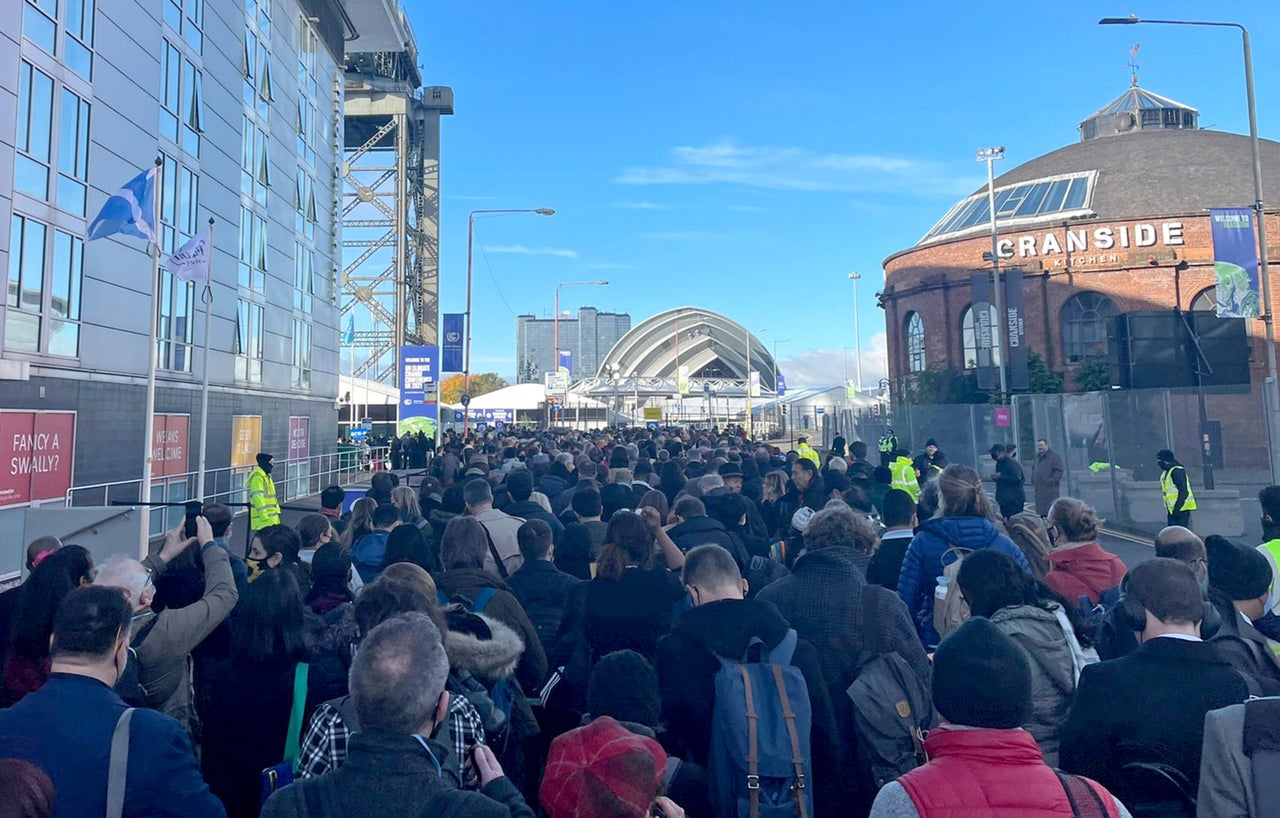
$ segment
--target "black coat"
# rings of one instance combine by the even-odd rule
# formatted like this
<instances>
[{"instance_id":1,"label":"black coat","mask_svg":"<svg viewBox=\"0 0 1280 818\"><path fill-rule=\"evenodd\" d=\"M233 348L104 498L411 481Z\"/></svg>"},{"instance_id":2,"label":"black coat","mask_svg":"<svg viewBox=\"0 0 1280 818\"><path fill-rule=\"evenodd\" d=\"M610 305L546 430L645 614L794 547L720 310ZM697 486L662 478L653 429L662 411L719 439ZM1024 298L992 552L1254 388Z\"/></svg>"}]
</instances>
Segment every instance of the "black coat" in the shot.
<instances>
[{"instance_id":1,"label":"black coat","mask_svg":"<svg viewBox=\"0 0 1280 818\"><path fill-rule=\"evenodd\" d=\"M1188 781L1194 794L1199 780L1205 713L1244 701L1249 693L1245 682L1213 644L1165 637L1148 640L1135 653L1118 659L1086 666L1081 675L1073 704L1063 729L1059 759L1062 770L1094 779L1130 807L1152 803L1152 791L1132 784L1122 769L1129 762L1161 762L1176 768Z\"/></svg>"},{"instance_id":2,"label":"black coat","mask_svg":"<svg viewBox=\"0 0 1280 818\"><path fill-rule=\"evenodd\" d=\"M1026 502L1026 497L1024 484L1025 480L1023 470L1019 462L1012 458L1004 458L997 462L995 467L996 481L996 489L995 494L997 503L1005 516L1010 516L1023 508Z\"/></svg>"},{"instance_id":3,"label":"black coat","mask_svg":"<svg viewBox=\"0 0 1280 818\"><path fill-rule=\"evenodd\" d=\"M722 600L688 610L681 616L673 632L660 641L654 661L660 685L664 721L673 752L705 768L708 763L715 692L714 679L721 666L717 657L741 658L753 636L761 638L769 649L777 645L791 627L772 604L755 600ZM815 783L821 793L840 776L838 734L830 697L813 644L800 639L791 663L800 670L807 684L812 711L811 756L813 760ZM818 796L818 814L833 814L834 800Z\"/></svg>"},{"instance_id":4,"label":"black coat","mask_svg":"<svg viewBox=\"0 0 1280 818\"><path fill-rule=\"evenodd\" d=\"M557 569L553 562L545 560L526 560L523 566L508 578L508 585L532 622L549 657L558 655L554 644L562 621L571 590L583 581Z\"/></svg>"},{"instance_id":5,"label":"black coat","mask_svg":"<svg viewBox=\"0 0 1280 818\"><path fill-rule=\"evenodd\" d=\"M527 521L535 519L545 522L552 529L553 542L558 543L565 528L559 519L539 505L531 500L512 501L503 511L512 516L521 518Z\"/></svg>"},{"instance_id":6,"label":"black coat","mask_svg":"<svg viewBox=\"0 0 1280 818\"><path fill-rule=\"evenodd\" d=\"M683 552L687 552L698 545L710 544L720 545L733 554L741 567L748 561L740 541L736 542L720 521L708 516L690 517L670 529L668 534L673 543Z\"/></svg>"},{"instance_id":7,"label":"black coat","mask_svg":"<svg viewBox=\"0 0 1280 818\"><path fill-rule=\"evenodd\" d=\"M841 742L841 758L851 767L857 757L857 743L853 728L852 703L846 692L857 675L859 659L865 647L873 644L879 650L893 650L905 659L921 679L929 679L929 662L906 607L899 596L884 589L868 587L856 553L852 547L835 546L807 553L795 561L792 574L769 585L755 598L772 603L802 638L811 642L818 651L824 677L831 695ZM872 793L869 768L841 777L841 795L850 798L855 814L868 809ZM863 593L876 592L882 632L873 638L862 632L860 619Z\"/></svg>"},{"instance_id":8,"label":"black coat","mask_svg":"<svg viewBox=\"0 0 1280 818\"><path fill-rule=\"evenodd\" d=\"M669 632L676 604L681 601L684 591L677 576L661 568L650 569L627 568L620 580L598 577L580 588L573 594L575 602L580 600L580 611L571 606L561 630L580 632L589 651L590 664L601 657L617 650L632 649L651 659L660 638ZM580 631L572 620L580 616Z\"/></svg>"},{"instance_id":9,"label":"black coat","mask_svg":"<svg viewBox=\"0 0 1280 818\"><path fill-rule=\"evenodd\" d=\"M1280 685L1280 666L1276 662L1265 637L1249 622L1243 619L1232 603L1219 592L1211 589L1210 596L1220 615L1222 624L1212 640L1223 656L1238 672L1250 675L1260 680L1267 680Z\"/></svg>"}]
</instances>

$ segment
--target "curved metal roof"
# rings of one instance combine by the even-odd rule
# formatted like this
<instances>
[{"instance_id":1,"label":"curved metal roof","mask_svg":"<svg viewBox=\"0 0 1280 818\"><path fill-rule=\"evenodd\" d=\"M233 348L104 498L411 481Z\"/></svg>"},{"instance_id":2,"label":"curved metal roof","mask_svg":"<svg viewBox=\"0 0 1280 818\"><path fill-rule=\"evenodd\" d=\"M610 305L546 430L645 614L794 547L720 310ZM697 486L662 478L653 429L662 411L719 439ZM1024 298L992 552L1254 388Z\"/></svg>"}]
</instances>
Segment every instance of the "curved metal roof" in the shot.
<instances>
[{"instance_id":1,"label":"curved metal roof","mask_svg":"<svg viewBox=\"0 0 1280 818\"><path fill-rule=\"evenodd\" d=\"M750 369L760 373L761 386L770 391L775 381L776 367L772 354L762 341L740 324L723 315L706 309L686 306L661 312L637 324L620 339L602 360L597 377L606 377L615 365L620 375L656 378L673 378L677 376L677 334L679 366L687 366L691 377L705 376L748 379L748 338L750 345Z\"/></svg>"}]
</instances>

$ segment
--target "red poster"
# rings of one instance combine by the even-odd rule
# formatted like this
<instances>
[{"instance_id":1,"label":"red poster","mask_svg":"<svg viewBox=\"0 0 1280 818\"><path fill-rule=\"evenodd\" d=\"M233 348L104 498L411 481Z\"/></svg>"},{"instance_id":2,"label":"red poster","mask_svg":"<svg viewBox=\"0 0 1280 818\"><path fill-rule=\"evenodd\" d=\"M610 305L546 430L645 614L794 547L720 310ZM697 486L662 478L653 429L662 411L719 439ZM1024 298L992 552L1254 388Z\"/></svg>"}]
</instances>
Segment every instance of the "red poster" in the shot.
<instances>
[{"instance_id":1,"label":"red poster","mask_svg":"<svg viewBox=\"0 0 1280 818\"><path fill-rule=\"evenodd\" d=\"M63 498L71 486L74 451L75 412L40 412L2 411L0 415L0 507L40 500Z\"/></svg>"},{"instance_id":2,"label":"red poster","mask_svg":"<svg viewBox=\"0 0 1280 818\"><path fill-rule=\"evenodd\" d=\"M309 417L302 417L294 416L289 419L289 437L288 460L293 461L304 460L309 457Z\"/></svg>"},{"instance_id":3,"label":"red poster","mask_svg":"<svg viewBox=\"0 0 1280 818\"><path fill-rule=\"evenodd\" d=\"M173 414L169 415L158 414L153 417L151 474L153 478L184 474L188 471L189 416Z\"/></svg>"}]
</instances>

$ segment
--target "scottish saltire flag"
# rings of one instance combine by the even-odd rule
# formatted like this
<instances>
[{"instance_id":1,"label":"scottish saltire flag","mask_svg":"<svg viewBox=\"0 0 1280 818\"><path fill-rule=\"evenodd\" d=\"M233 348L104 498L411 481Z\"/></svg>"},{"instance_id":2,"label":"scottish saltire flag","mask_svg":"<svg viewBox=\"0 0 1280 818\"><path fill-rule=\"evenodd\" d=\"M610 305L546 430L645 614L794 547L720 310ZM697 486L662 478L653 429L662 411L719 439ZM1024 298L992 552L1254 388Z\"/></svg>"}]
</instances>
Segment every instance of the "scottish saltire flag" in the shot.
<instances>
[{"instance_id":1,"label":"scottish saltire flag","mask_svg":"<svg viewBox=\"0 0 1280 818\"><path fill-rule=\"evenodd\" d=\"M204 231L191 239L170 256L165 268L170 273L180 280L188 282L203 282L209 279L210 251L208 231Z\"/></svg>"},{"instance_id":2,"label":"scottish saltire flag","mask_svg":"<svg viewBox=\"0 0 1280 818\"><path fill-rule=\"evenodd\" d=\"M355 337L354 318L354 314L348 314L348 320L347 327L343 335L342 340L344 344L350 345L354 344Z\"/></svg>"},{"instance_id":3,"label":"scottish saltire flag","mask_svg":"<svg viewBox=\"0 0 1280 818\"><path fill-rule=\"evenodd\" d=\"M155 209L156 181L158 168L153 166L131 180L110 196L88 229L88 241L121 233L156 242Z\"/></svg>"}]
</instances>

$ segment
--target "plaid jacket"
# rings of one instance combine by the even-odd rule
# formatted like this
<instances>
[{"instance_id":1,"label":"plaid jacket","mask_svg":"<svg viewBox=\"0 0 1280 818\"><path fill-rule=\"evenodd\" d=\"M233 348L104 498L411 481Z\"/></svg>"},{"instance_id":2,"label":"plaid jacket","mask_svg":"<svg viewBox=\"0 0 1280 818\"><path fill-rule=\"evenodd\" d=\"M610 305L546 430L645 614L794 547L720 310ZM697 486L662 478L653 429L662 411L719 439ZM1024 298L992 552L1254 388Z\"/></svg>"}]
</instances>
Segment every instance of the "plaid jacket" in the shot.
<instances>
[{"instance_id":1,"label":"plaid jacket","mask_svg":"<svg viewBox=\"0 0 1280 818\"><path fill-rule=\"evenodd\" d=\"M346 761L348 741L353 731L345 721L339 709L341 700L323 703L315 711L301 743L298 775L302 778L317 777L338 769ZM479 714L464 696L451 693L448 718L438 738L452 751L446 765L463 788L479 790L480 781L468 761L476 746L486 743L485 733Z\"/></svg>"}]
</instances>

